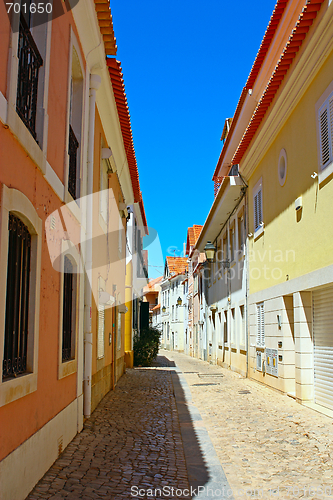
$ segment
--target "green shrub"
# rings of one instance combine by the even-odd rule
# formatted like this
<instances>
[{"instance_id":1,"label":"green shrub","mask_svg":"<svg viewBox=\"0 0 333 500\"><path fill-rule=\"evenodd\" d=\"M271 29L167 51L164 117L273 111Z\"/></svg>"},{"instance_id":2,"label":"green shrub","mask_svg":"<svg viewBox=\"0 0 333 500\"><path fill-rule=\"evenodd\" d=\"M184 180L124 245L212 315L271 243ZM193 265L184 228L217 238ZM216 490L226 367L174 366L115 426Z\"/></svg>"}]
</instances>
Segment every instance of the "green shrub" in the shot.
<instances>
[{"instance_id":1,"label":"green shrub","mask_svg":"<svg viewBox=\"0 0 333 500\"><path fill-rule=\"evenodd\" d=\"M157 355L159 347L161 332L155 328L151 327L144 329L139 333L135 333L133 340L134 362L134 366L150 366Z\"/></svg>"}]
</instances>

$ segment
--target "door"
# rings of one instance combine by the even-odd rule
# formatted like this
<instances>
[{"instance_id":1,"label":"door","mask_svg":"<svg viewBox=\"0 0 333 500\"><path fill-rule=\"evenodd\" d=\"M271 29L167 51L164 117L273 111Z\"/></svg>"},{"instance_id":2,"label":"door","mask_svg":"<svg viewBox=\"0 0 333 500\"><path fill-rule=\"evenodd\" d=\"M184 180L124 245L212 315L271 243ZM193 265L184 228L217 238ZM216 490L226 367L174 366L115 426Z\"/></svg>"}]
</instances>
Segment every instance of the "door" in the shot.
<instances>
[{"instance_id":1,"label":"door","mask_svg":"<svg viewBox=\"0 0 333 500\"><path fill-rule=\"evenodd\" d=\"M314 397L315 403L319 404L333 410L333 286L325 289L313 291L313 326L314 348Z\"/></svg>"}]
</instances>

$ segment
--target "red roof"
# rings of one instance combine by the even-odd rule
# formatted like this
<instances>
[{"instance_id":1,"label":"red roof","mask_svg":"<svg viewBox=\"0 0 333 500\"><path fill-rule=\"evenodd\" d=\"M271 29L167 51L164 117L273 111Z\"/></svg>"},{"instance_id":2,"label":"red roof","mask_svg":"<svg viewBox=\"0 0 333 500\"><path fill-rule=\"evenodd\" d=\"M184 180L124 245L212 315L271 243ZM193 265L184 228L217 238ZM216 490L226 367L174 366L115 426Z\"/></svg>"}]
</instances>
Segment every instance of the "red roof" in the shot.
<instances>
[{"instance_id":1,"label":"red roof","mask_svg":"<svg viewBox=\"0 0 333 500\"><path fill-rule=\"evenodd\" d=\"M240 98L237 105L235 113L232 120L229 132L227 136L216 167L214 173L212 181L219 180L218 175L223 159L237 122L248 91L252 89L260 71L263 62L267 54L279 23L281 19L288 0L278 0L275 7L258 52L246 84L242 91Z\"/></svg>"},{"instance_id":2,"label":"red roof","mask_svg":"<svg viewBox=\"0 0 333 500\"><path fill-rule=\"evenodd\" d=\"M304 40L309 29L317 15L324 0L308 0L302 11L289 39L265 89L242 138L234 155L232 160L232 164L238 164L242 159L269 107L280 87L283 80Z\"/></svg>"},{"instance_id":3,"label":"red roof","mask_svg":"<svg viewBox=\"0 0 333 500\"><path fill-rule=\"evenodd\" d=\"M107 58L107 63L111 80L118 113L121 130L131 178L132 185L134 196L134 202L139 203L143 221L146 228L146 235L148 233L146 217L140 187L138 170L133 140L130 117L122 71L121 64L120 62L113 58Z\"/></svg>"},{"instance_id":4,"label":"red roof","mask_svg":"<svg viewBox=\"0 0 333 500\"><path fill-rule=\"evenodd\" d=\"M170 273L177 274L184 274L187 270L187 258L185 257L174 257L168 256L166 257L168 268Z\"/></svg>"},{"instance_id":5,"label":"red roof","mask_svg":"<svg viewBox=\"0 0 333 500\"><path fill-rule=\"evenodd\" d=\"M189 255L190 249L190 247L194 247L200 235L201 231L203 227L202 225L193 225L193 227L189 227L188 229L187 238L186 251L186 255Z\"/></svg>"},{"instance_id":6,"label":"red roof","mask_svg":"<svg viewBox=\"0 0 333 500\"><path fill-rule=\"evenodd\" d=\"M149 281L147 286L148 286L149 289L152 289L163 280L163 276L160 276L160 277L153 279Z\"/></svg>"}]
</instances>

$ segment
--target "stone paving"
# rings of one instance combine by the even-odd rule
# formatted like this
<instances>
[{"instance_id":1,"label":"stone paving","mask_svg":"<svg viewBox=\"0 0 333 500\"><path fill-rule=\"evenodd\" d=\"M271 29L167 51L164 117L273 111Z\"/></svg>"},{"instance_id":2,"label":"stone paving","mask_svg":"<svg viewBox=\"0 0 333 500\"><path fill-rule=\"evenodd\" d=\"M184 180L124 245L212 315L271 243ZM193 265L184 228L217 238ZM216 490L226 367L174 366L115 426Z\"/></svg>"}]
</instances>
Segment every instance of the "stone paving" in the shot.
<instances>
[{"instance_id":1,"label":"stone paving","mask_svg":"<svg viewBox=\"0 0 333 500\"><path fill-rule=\"evenodd\" d=\"M199 411L209 434L231 489L235 500L247 498L270 498L290 499L309 498L316 500L327 498L333 499L333 419L299 404L291 398L221 367L191 358L183 354L161 352L176 363L178 369L182 371L190 388L193 402ZM226 498L232 493L226 491Z\"/></svg>"},{"instance_id":2,"label":"stone paving","mask_svg":"<svg viewBox=\"0 0 333 500\"><path fill-rule=\"evenodd\" d=\"M83 430L64 451L60 457L45 475L28 497L29 500L51 499L56 500L64 498L85 500L96 499L104 499L121 500L133 498L147 498L143 496L136 496L136 486L147 490L175 484L180 490L188 488L187 474L180 430L170 371L138 368L130 370L121 378L115 390L110 392L103 400L85 425Z\"/></svg>"},{"instance_id":3,"label":"stone paving","mask_svg":"<svg viewBox=\"0 0 333 500\"><path fill-rule=\"evenodd\" d=\"M296 499L307 498L314 500L333 499L333 420L297 403L292 399L264 386L223 368L173 352L161 351L158 366L150 369L139 368L127 371L114 390L107 395L86 423L83 432L76 437L31 493L27 499L123 499L153 498L157 500L168 498L192 498L180 493L200 484L206 488L194 497L202 500L262 498ZM179 489L174 495L139 495L135 486L148 491L173 486Z\"/></svg>"}]
</instances>

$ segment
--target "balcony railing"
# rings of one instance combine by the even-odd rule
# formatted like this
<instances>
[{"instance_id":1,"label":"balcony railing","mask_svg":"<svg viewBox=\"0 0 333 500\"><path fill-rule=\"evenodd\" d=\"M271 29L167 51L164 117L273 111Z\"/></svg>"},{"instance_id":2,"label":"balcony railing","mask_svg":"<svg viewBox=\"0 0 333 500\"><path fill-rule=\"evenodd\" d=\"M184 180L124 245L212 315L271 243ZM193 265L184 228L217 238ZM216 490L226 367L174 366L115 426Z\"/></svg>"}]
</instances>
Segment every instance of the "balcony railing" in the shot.
<instances>
[{"instance_id":1,"label":"balcony railing","mask_svg":"<svg viewBox=\"0 0 333 500\"><path fill-rule=\"evenodd\" d=\"M77 184L77 152L79 145L79 143L77 139L71 126L70 125L69 132L69 143L68 147L69 161L69 167L68 186L68 190L74 199L76 199L77 189L76 190Z\"/></svg>"},{"instance_id":2,"label":"balcony railing","mask_svg":"<svg viewBox=\"0 0 333 500\"><path fill-rule=\"evenodd\" d=\"M43 60L40 54L29 29L22 15L20 16L20 23L18 49L18 57L19 61L18 74L17 97L16 106L17 112L22 120L25 124L34 138L36 139L36 119L37 103L38 79L39 69L43 64Z\"/></svg>"}]
</instances>

